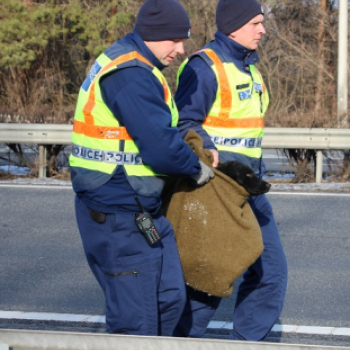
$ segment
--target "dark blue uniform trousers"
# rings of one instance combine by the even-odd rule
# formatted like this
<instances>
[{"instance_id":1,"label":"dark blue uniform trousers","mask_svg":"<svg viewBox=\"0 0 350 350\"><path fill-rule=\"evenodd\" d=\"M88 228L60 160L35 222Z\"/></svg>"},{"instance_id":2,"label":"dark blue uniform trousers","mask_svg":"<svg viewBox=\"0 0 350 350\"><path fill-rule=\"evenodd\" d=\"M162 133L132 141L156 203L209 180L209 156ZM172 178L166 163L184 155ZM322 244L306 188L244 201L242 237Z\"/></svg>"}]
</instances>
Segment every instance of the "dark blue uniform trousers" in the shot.
<instances>
[{"instance_id":1,"label":"dark blue uniform trousers","mask_svg":"<svg viewBox=\"0 0 350 350\"><path fill-rule=\"evenodd\" d=\"M261 228L264 246L263 252L256 262L244 273L242 282L239 286L233 318L233 331L231 339L256 341L263 340L268 334L280 315L284 302L287 284L287 263L270 203L265 195L258 195L248 200L256 216ZM188 288L188 299L184 312L174 333L175 336L192 337L202 337L222 298L207 295Z\"/></svg>"},{"instance_id":2,"label":"dark blue uniform trousers","mask_svg":"<svg viewBox=\"0 0 350 350\"><path fill-rule=\"evenodd\" d=\"M113 214L107 214L105 223L101 224L91 219L87 206L77 196L75 200L76 217L85 253L90 267L105 295L106 307L106 332L139 335L156 335L171 336L184 308L186 300L186 290L173 230L169 221L161 215L154 217L154 224L162 236L162 240L151 247L137 228L134 219L133 213L127 212L117 212Z\"/></svg>"}]
</instances>

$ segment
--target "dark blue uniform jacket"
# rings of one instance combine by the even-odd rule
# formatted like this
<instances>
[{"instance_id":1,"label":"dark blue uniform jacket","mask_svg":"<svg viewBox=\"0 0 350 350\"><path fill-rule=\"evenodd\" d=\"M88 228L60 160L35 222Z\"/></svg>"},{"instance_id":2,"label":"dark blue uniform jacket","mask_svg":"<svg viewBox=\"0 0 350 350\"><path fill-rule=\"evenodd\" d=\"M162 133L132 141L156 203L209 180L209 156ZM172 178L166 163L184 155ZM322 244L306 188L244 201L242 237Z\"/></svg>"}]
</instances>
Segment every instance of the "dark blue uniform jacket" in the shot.
<instances>
[{"instance_id":1,"label":"dark blue uniform jacket","mask_svg":"<svg viewBox=\"0 0 350 350\"><path fill-rule=\"evenodd\" d=\"M218 87L216 77L212 69L207 65L203 59L198 56L192 56L185 67L180 77L179 84L175 97L176 102L180 114L178 126L183 138L186 135L189 129L195 130L202 138L204 142L204 148L211 149L215 149L215 146L206 132L202 127L203 122L215 100ZM243 72L250 75L250 71L245 67L256 64L259 60L257 52L246 48L229 38L218 30L215 35L214 45L218 47L232 58L232 62ZM233 152L220 152L220 158L222 161L237 160L242 162L253 168L258 175L262 175L261 166L263 165L261 159L253 159L243 155L235 154L233 149Z\"/></svg>"},{"instance_id":2,"label":"dark blue uniform jacket","mask_svg":"<svg viewBox=\"0 0 350 350\"><path fill-rule=\"evenodd\" d=\"M164 90L158 79L149 70L139 67L128 67L112 73L102 78L100 84L103 98L106 104L120 123L125 127L139 148L142 159L148 165L157 173L173 176L188 176L199 173L200 168L198 158L182 139L177 128L171 127L171 116L169 108L164 102ZM140 210L134 198L135 193L129 184L124 172L123 166L119 166L109 182L97 188L86 191L74 188L78 195L91 209L108 213L117 210L123 210L139 212ZM139 34L135 31L120 40L121 44L135 45L136 50L160 70L165 68L144 43ZM159 209L161 203L159 197L149 197L138 195L145 209L154 213Z\"/></svg>"}]
</instances>

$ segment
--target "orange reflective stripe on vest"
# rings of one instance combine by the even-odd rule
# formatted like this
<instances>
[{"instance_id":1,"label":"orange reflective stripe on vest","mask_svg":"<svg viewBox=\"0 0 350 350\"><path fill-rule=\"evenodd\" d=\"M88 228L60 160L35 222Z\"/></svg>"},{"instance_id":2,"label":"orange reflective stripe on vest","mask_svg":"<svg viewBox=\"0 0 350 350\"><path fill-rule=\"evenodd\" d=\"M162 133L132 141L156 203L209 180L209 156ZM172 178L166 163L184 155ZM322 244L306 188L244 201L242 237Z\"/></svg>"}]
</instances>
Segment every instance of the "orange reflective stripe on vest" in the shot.
<instances>
[{"instance_id":1,"label":"orange reflective stripe on vest","mask_svg":"<svg viewBox=\"0 0 350 350\"><path fill-rule=\"evenodd\" d=\"M208 115L205 120L204 124L207 126L217 127L222 128L264 128L265 124L264 119L260 117L256 117L244 119L222 119L217 117L213 117L209 115Z\"/></svg>"},{"instance_id":2,"label":"orange reflective stripe on vest","mask_svg":"<svg viewBox=\"0 0 350 350\"><path fill-rule=\"evenodd\" d=\"M73 127L73 132L79 134L83 134L88 137L99 139L107 139L128 140L132 140L131 136L127 132L125 127L115 127L99 126L74 120Z\"/></svg>"},{"instance_id":3,"label":"orange reflective stripe on vest","mask_svg":"<svg viewBox=\"0 0 350 350\"><path fill-rule=\"evenodd\" d=\"M167 86L167 84L164 78L162 76L161 78L164 91L164 99L166 103L167 103L170 96L169 90Z\"/></svg>"},{"instance_id":4,"label":"orange reflective stripe on vest","mask_svg":"<svg viewBox=\"0 0 350 350\"><path fill-rule=\"evenodd\" d=\"M95 125L92 113L96 103L95 100L95 85L99 77L111 68L131 60L136 59L152 67L154 66L136 51L132 51L117 58L102 68L94 80L90 88L88 99L83 109L84 122L74 120L73 131L78 134L84 134L85 136L101 139L132 140L125 127L108 127ZM164 98L167 102L169 98L169 91L165 80L162 77L162 83L164 91Z\"/></svg>"},{"instance_id":5,"label":"orange reflective stripe on vest","mask_svg":"<svg viewBox=\"0 0 350 350\"><path fill-rule=\"evenodd\" d=\"M226 72L223 63L213 50L207 49L205 52L213 62L218 72L219 84L221 91L221 102L219 118L223 119L228 119L230 114L232 103L232 95L231 90ZM204 122L207 123L207 121Z\"/></svg>"},{"instance_id":6,"label":"orange reflective stripe on vest","mask_svg":"<svg viewBox=\"0 0 350 350\"><path fill-rule=\"evenodd\" d=\"M205 120L203 124L207 126L225 128L264 128L264 119L260 117L253 117L245 119L231 119L229 118L232 106L232 93L226 72L223 64L221 60L214 51L210 49L205 49L207 50L202 50L213 62L218 74L218 82L221 92L220 94L221 98L220 112L219 112L218 116L214 116L208 115Z\"/></svg>"}]
</instances>

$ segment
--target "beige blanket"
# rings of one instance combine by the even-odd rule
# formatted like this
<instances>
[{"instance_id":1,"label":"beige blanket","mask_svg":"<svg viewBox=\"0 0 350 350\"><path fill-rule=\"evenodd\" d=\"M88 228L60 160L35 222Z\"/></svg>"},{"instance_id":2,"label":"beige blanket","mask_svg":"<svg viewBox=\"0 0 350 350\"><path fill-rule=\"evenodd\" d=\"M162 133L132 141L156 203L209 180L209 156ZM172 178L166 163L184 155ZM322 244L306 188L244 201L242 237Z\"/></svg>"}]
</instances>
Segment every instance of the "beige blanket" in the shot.
<instances>
[{"instance_id":1,"label":"beige blanket","mask_svg":"<svg viewBox=\"0 0 350 350\"><path fill-rule=\"evenodd\" d=\"M227 298L233 292L233 282L262 254L263 246L260 227L250 206L246 201L249 195L246 190L229 177L214 169L215 177L206 185L197 187L184 178L175 183L169 196L169 188L164 196L166 216L172 223L175 233L186 284L197 290L213 295ZM210 166L212 162L212 155L210 151L203 149L203 142L199 135L191 129L185 140L204 163Z\"/></svg>"}]
</instances>

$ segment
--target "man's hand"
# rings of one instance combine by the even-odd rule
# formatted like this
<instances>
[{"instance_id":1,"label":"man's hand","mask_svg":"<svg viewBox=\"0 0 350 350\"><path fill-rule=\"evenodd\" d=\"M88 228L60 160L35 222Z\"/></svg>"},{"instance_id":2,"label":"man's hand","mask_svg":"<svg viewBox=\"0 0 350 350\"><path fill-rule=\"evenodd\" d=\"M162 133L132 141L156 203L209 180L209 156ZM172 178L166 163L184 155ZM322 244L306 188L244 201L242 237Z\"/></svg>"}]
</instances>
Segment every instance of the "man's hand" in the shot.
<instances>
[{"instance_id":1,"label":"man's hand","mask_svg":"<svg viewBox=\"0 0 350 350\"><path fill-rule=\"evenodd\" d=\"M217 166L219 162L219 154L217 150L215 149L209 149L209 150L212 154L214 159L212 165L213 167L217 167Z\"/></svg>"},{"instance_id":2,"label":"man's hand","mask_svg":"<svg viewBox=\"0 0 350 350\"><path fill-rule=\"evenodd\" d=\"M199 185L203 185L207 183L210 179L214 177L214 173L212 169L201 161L199 161L200 165L201 165L201 169L199 173L190 177L193 180Z\"/></svg>"}]
</instances>

